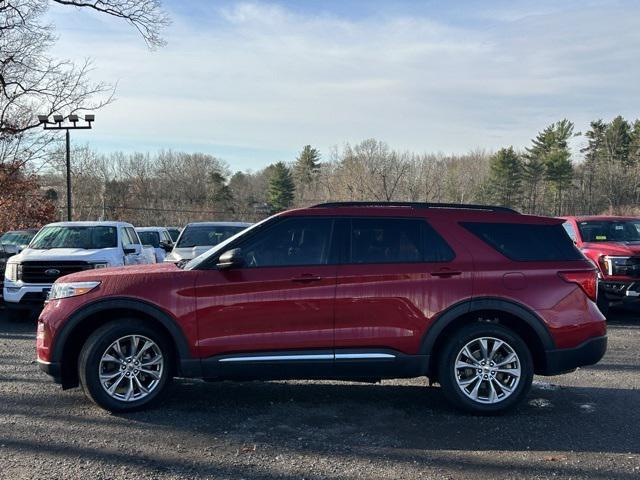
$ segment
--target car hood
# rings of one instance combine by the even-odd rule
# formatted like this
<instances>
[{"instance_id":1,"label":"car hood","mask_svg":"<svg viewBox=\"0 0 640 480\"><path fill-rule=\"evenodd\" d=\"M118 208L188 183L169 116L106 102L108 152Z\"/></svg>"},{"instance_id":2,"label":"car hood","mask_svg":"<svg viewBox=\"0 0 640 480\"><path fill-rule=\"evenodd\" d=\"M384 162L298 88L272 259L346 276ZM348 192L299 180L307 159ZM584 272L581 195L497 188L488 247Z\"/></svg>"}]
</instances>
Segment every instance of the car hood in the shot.
<instances>
[{"instance_id":1,"label":"car hood","mask_svg":"<svg viewBox=\"0 0 640 480\"><path fill-rule=\"evenodd\" d=\"M124 266L100 269L82 271L65 276L63 281L103 281L113 279L115 280L118 277L148 276L156 274L165 274L171 272L175 272L180 270L175 264L167 263L157 263L153 264Z\"/></svg>"},{"instance_id":2,"label":"car hood","mask_svg":"<svg viewBox=\"0 0 640 480\"><path fill-rule=\"evenodd\" d=\"M588 242L583 244L583 249L588 249L592 251L597 251L600 255L623 256L631 256L640 255L640 242Z\"/></svg>"},{"instance_id":3,"label":"car hood","mask_svg":"<svg viewBox=\"0 0 640 480\"><path fill-rule=\"evenodd\" d=\"M80 260L85 261L109 259L119 252L119 248L96 249L63 248L41 249L34 249L28 248L22 251L15 259L17 261L37 261L58 260L62 261L71 260Z\"/></svg>"}]
</instances>

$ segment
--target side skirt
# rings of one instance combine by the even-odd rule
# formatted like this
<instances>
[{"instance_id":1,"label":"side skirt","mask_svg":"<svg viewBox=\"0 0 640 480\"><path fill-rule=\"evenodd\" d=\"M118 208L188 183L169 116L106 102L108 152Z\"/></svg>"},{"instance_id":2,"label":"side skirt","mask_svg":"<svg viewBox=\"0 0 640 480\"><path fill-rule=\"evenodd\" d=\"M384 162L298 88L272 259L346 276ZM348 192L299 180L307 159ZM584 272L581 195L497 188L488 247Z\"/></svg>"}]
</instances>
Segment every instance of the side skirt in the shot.
<instances>
[{"instance_id":1,"label":"side skirt","mask_svg":"<svg viewBox=\"0 0 640 480\"><path fill-rule=\"evenodd\" d=\"M265 380L312 379L363 381L369 382L389 378L408 378L426 375L429 355L408 355L394 350L384 349L338 349L334 350L281 351L220 355L201 360L202 377L208 380Z\"/></svg>"}]
</instances>

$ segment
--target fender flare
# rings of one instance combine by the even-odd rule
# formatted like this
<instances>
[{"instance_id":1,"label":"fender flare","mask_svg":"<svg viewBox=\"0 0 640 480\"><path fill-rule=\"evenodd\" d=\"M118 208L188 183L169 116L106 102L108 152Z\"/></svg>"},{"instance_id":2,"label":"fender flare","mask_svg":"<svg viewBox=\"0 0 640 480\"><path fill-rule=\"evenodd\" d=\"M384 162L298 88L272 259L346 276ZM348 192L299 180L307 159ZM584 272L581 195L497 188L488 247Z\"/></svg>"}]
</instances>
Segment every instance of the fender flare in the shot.
<instances>
[{"instance_id":1,"label":"fender flare","mask_svg":"<svg viewBox=\"0 0 640 480\"><path fill-rule=\"evenodd\" d=\"M555 342L543 320L529 308L514 301L491 297L483 297L466 300L458 303L446 310L436 318L423 337L420 348L420 354L432 354L433 348L440 334L454 321L461 316L475 311L494 310L504 312L516 316L527 324L536 334L543 346L544 350L552 350L556 348Z\"/></svg>"},{"instance_id":2,"label":"fender flare","mask_svg":"<svg viewBox=\"0 0 640 480\"><path fill-rule=\"evenodd\" d=\"M192 357L186 337L175 319L155 305L142 300L122 297L99 300L85 305L71 314L60 331L55 337L51 358L53 362L61 362L64 354L65 346L71 334L80 323L90 316L100 312L116 309L126 309L146 314L164 326L171 336L180 360L188 360Z\"/></svg>"}]
</instances>

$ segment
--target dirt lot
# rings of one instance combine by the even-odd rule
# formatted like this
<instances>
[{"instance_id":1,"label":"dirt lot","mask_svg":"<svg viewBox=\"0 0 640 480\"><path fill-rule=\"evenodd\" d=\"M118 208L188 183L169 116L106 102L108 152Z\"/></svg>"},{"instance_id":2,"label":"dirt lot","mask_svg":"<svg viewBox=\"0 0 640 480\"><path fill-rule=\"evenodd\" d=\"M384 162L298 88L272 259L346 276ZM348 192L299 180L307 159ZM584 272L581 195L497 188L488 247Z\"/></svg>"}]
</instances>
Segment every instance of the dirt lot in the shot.
<instances>
[{"instance_id":1,"label":"dirt lot","mask_svg":"<svg viewBox=\"0 0 640 480\"><path fill-rule=\"evenodd\" d=\"M443 400L437 388L427 388L424 379L385 382L374 385L323 382L207 383L196 381L177 381L168 400L152 411L126 415L110 415L87 402L79 389L63 392L39 371L34 360L34 323L8 323L0 313L0 479L66 478L116 479L191 478L377 479L554 478L639 479L640 471L640 317L616 313L610 322L610 350L599 365L559 377L538 378L525 404L509 415L491 418L463 415L451 409Z\"/></svg>"}]
</instances>

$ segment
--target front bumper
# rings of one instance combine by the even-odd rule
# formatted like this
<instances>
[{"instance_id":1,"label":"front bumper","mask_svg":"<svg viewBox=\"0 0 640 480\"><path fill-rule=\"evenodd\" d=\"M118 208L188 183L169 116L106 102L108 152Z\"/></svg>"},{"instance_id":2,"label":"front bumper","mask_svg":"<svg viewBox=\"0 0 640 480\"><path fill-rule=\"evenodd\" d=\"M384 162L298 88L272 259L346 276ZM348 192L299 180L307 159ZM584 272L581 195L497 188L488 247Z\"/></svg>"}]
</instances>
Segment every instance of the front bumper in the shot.
<instances>
[{"instance_id":1,"label":"front bumper","mask_svg":"<svg viewBox=\"0 0 640 480\"><path fill-rule=\"evenodd\" d=\"M53 377L54 382L58 383L58 384L62 383L61 372L61 368L60 363L56 362L47 362L37 359L37 362L41 371Z\"/></svg>"},{"instance_id":2,"label":"front bumper","mask_svg":"<svg viewBox=\"0 0 640 480\"><path fill-rule=\"evenodd\" d=\"M544 371L539 373L543 375L556 375L572 371L579 367L584 366L592 365L598 362L605 354L607 347L607 335L592 338L573 348L550 350L546 351L546 367Z\"/></svg>"},{"instance_id":3,"label":"front bumper","mask_svg":"<svg viewBox=\"0 0 640 480\"><path fill-rule=\"evenodd\" d=\"M6 281L3 287L3 299L7 308L18 310L27 310L37 312L42 310L48 293L53 284L31 284L17 283Z\"/></svg>"},{"instance_id":4,"label":"front bumper","mask_svg":"<svg viewBox=\"0 0 640 480\"><path fill-rule=\"evenodd\" d=\"M610 304L617 305L640 305L640 280L609 280L601 279L598 284L599 294L603 296Z\"/></svg>"}]
</instances>

